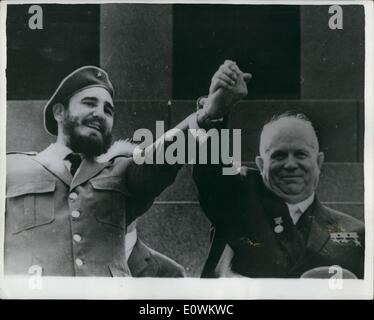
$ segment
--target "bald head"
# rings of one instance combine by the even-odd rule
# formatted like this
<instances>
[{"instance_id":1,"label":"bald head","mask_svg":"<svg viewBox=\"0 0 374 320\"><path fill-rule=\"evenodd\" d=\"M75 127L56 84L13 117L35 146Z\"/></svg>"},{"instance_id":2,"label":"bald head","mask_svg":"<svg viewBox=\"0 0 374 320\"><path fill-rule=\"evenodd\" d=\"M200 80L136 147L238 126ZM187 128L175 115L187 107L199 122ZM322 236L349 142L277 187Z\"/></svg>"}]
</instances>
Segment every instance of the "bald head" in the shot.
<instances>
[{"instance_id":1,"label":"bald head","mask_svg":"<svg viewBox=\"0 0 374 320\"><path fill-rule=\"evenodd\" d=\"M287 113L273 118L271 121L264 125L260 139L260 146L259 150L262 157L267 152L268 152L272 145L281 141L303 140L310 147L317 152L319 151L319 144L317 136L312 124L305 115L301 114L291 115Z\"/></svg>"}]
</instances>

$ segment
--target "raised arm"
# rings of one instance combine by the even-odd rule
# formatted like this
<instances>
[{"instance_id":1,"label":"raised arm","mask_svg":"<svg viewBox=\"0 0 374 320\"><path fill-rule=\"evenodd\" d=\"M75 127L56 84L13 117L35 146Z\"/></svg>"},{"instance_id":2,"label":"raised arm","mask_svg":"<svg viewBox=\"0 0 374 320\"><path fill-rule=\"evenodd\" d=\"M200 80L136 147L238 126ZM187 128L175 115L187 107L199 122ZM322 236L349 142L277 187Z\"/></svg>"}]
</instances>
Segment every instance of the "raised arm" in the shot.
<instances>
[{"instance_id":1,"label":"raised arm","mask_svg":"<svg viewBox=\"0 0 374 320\"><path fill-rule=\"evenodd\" d=\"M208 98L204 100L204 105L202 109L190 115L175 127L167 132L155 142L143 149L140 148L135 150L132 161L126 171L125 183L132 197L145 200L148 199L150 204L166 187L172 184L179 170L185 162L170 163L167 158L167 150L176 140L181 139L185 142L190 129L211 128L219 124L219 119L226 115L234 104L247 94L246 83L244 82L250 80L250 75L241 72L234 62L227 60L218 70L213 76L209 92ZM207 143L198 136L196 138L199 143ZM163 163L159 163L156 159L164 159ZM182 145L187 148L187 142ZM184 150L187 155L189 150Z\"/></svg>"},{"instance_id":2,"label":"raised arm","mask_svg":"<svg viewBox=\"0 0 374 320\"><path fill-rule=\"evenodd\" d=\"M217 164L213 164L208 162L208 164L195 164L193 172L193 177L198 190L200 203L204 211L213 224L225 224L227 220L227 212L233 208L226 208L229 203L236 203L235 199L243 191L242 184L242 177L239 171L232 170L237 174L225 175L222 169L225 165L221 163ZM201 118L212 122L211 119L215 119L227 116L233 106L241 99L247 95L247 87L246 83L251 79L251 75L247 73L243 73L234 61L226 60L225 62L213 76L208 97L202 101ZM198 137L202 142L209 143L209 139L203 135ZM204 123L199 126L203 127Z\"/></svg>"}]
</instances>

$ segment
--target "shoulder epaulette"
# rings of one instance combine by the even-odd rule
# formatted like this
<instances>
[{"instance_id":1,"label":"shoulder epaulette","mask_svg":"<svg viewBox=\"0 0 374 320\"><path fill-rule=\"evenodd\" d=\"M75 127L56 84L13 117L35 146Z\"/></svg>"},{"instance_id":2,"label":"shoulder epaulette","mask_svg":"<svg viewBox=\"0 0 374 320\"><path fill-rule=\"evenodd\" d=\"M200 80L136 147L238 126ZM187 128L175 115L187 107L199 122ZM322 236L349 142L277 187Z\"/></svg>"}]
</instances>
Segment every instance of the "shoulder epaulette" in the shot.
<instances>
[{"instance_id":1,"label":"shoulder epaulette","mask_svg":"<svg viewBox=\"0 0 374 320\"><path fill-rule=\"evenodd\" d=\"M8 155L13 154L20 154L32 156L36 156L38 153L34 151L27 152L17 151L10 151L5 153Z\"/></svg>"}]
</instances>

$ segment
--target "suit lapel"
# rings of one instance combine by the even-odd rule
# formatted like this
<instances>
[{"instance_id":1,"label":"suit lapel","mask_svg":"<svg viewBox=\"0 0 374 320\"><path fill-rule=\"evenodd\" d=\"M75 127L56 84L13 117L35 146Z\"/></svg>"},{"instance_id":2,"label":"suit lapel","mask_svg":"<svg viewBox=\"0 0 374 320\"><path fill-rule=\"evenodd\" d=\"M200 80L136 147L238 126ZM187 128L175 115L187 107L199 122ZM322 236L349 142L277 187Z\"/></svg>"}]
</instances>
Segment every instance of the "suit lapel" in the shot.
<instances>
[{"instance_id":1,"label":"suit lapel","mask_svg":"<svg viewBox=\"0 0 374 320\"><path fill-rule=\"evenodd\" d=\"M315 202L312 204L313 208L313 220L312 220L308 239L306 249L303 254L298 261L291 270L291 274L295 273L300 277L300 269L303 273L305 270L303 269L310 269L312 265L313 267L314 261L321 254L319 253L329 240L330 236L332 220L331 222L326 212L319 200L315 197Z\"/></svg>"},{"instance_id":2,"label":"suit lapel","mask_svg":"<svg viewBox=\"0 0 374 320\"><path fill-rule=\"evenodd\" d=\"M311 251L316 253L320 251L327 242L329 240L330 236L332 221L330 221L329 217L326 213L325 210L319 200L316 197L315 201L313 214L314 216L311 227L307 245L307 249Z\"/></svg>"},{"instance_id":3,"label":"suit lapel","mask_svg":"<svg viewBox=\"0 0 374 320\"><path fill-rule=\"evenodd\" d=\"M137 277L142 276L153 277L157 275L158 270L158 266L155 262L146 246L140 241L142 240L137 239L136 243L130 256L128 262L133 277Z\"/></svg>"},{"instance_id":4,"label":"suit lapel","mask_svg":"<svg viewBox=\"0 0 374 320\"><path fill-rule=\"evenodd\" d=\"M77 186L89 180L100 172L106 167L110 165L110 162L104 162L100 163L90 159L83 159L82 163L81 164L72 181L71 185L70 190L74 189Z\"/></svg>"},{"instance_id":5,"label":"suit lapel","mask_svg":"<svg viewBox=\"0 0 374 320\"><path fill-rule=\"evenodd\" d=\"M311 226L307 243L307 249L316 252L320 251L329 239L330 235L331 226L331 222L328 215L325 212L325 210L319 200L316 197L313 207L313 215L314 217ZM271 214L273 219L276 216L282 216L286 223L287 222L292 223L288 215L288 210L286 206L283 201L277 201L276 197L273 197L270 201L266 203L266 207Z\"/></svg>"},{"instance_id":6,"label":"suit lapel","mask_svg":"<svg viewBox=\"0 0 374 320\"><path fill-rule=\"evenodd\" d=\"M63 162L59 157L55 149L53 144L32 158L39 163L49 171L63 181L65 184L70 185L72 180L72 177L70 173L67 169Z\"/></svg>"},{"instance_id":7,"label":"suit lapel","mask_svg":"<svg viewBox=\"0 0 374 320\"><path fill-rule=\"evenodd\" d=\"M284 201L266 188L263 198L263 203L270 227L272 237L274 238L278 245L288 252L290 251L289 244L289 233L293 227L292 222L290 219L288 208ZM277 224L282 227L281 232L277 233L275 232L275 228Z\"/></svg>"}]
</instances>

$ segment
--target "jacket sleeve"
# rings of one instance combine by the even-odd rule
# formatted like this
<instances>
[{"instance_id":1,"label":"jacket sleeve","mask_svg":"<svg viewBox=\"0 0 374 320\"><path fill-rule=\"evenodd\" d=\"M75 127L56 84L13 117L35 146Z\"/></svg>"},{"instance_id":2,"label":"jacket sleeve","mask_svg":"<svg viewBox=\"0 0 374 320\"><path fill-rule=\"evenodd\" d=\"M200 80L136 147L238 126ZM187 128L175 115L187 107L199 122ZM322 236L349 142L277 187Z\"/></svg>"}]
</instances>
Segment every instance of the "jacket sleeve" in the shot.
<instances>
[{"instance_id":1,"label":"jacket sleeve","mask_svg":"<svg viewBox=\"0 0 374 320\"><path fill-rule=\"evenodd\" d=\"M193 166L193 178L197 188L199 197L200 204L204 212L211 222L214 225L219 228L223 226L225 230L237 223L239 218L236 212L236 205L243 203L243 193L245 190L245 185L244 181L245 177L241 172L237 171L232 175L225 175L223 169L229 167L221 164L198 164Z\"/></svg>"},{"instance_id":2,"label":"jacket sleeve","mask_svg":"<svg viewBox=\"0 0 374 320\"><path fill-rule=\"evenodd\" d=\"M184 162L177 162L172 164L164 158L167 156L166 152L169 146L179 139L185 141L187 136L188 130L196 117L193 113L174 128L168 131L161 137L152 144L142 150L138 149L142 152L135 152L133 159L125 172L125 180L126 188L133 197L149 198L152 199L160 194L165 188L173 183L178 172L183 165ZM163 159L162 163L156 159Z\"/></svg>"},{"instance_id":3,"label":"jacket sleeve","mask_svg":"<svg viewBox=\"0 0 374 320\"><path fill-rule=\"evenodd\" d=\"M123 181L126 189L129 195L127 203L127 208L128 224L150 208L155 198L166 188L173 183L180 169L185 162L171 164L167 161L161 164L154 161L146 161L140 165L136 159L132 159L127 165L124 171L124 177ZM188 130L196 123L196 114L192 114L174 128L168 131L153 144L145 148L141 155L143 159L156 159L163 158L165 161L165 154L169 146L177 139L181 139L181 141L187 141ZM134 158L138 155L134 152Z\"/></svg>"}]
</instances>

